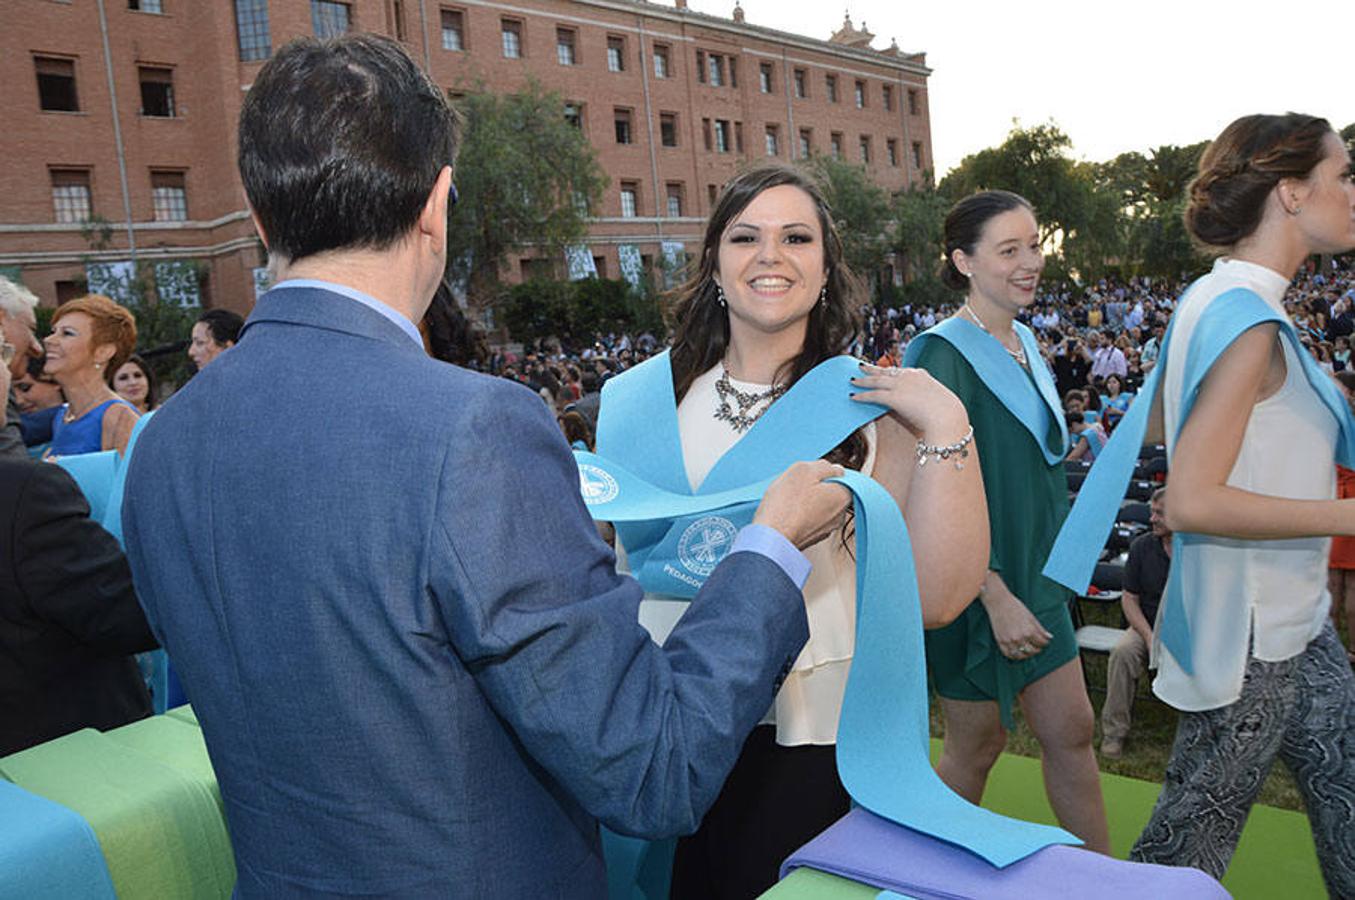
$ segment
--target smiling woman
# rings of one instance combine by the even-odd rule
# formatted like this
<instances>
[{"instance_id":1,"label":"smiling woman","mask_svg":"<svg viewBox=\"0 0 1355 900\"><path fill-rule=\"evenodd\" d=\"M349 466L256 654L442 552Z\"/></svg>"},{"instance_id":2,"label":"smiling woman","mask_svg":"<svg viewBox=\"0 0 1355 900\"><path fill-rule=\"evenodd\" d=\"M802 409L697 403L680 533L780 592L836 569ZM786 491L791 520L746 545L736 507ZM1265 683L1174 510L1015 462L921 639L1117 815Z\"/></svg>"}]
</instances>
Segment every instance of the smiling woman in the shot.
<instances>
[{"instance_id":1,"label":"smiling woman","mask_svg":"<svg viewBox=\"0 0 1355 900\"><path fill-rule=\"evenodd\" d=\"M769 427L793 427L762 418L776 404L794 404L796 396L783 396L813 368L845 352L857 330L854 312L865 299L861 284L846 266L832 216L817 187L795 168L773 165L751 169L727 183L707 223L698 269L677 293L671 312L676 337L670 353L642 365L671 367L671 378L656 379L670 395L646 397L655 419L642 427L663 427L659 410L668 410L681 451L678 476L696 493L716 466L744 459ZM780 860L848 811L850 800L837 776L834 753L842 696L854 649L856 575L852 527L848 523L803 552L812 565L803 590L811 638L785 677L773 705L749 739L698 832L678 843L671 894L672 898L744 898L759 895L776 881ZM933 450L967 440L968 421L956 398L922 371L868 369L856 382L859 395L891 411L868 425L843 433L825 458L871 475L889 490L907 517L914 547L924 619L933 626L953 619L978 583L987 554L984 506L977 466L917 466L923 442ZM660 643L686 606L682 601L652 592L641 607L641 619ZM728 535L707 522L687 550L709 554L729 544ZM619 384L602 396L603 423L615 413ZM600 424L599 453L614 452L601 444L607 429ZM844 378L840 389L850 395L854 386ZM622 540L617 551L624 565L627 548Z\"/></svg>"},{"instance_id":2,"label":"smiling woman","mask_svg":"<svg viewBox=\"0 0 1355 900\"><path fill-rule=\"evenodd\" d=\"M61 386L67 402L54 424L54 432L47 456L71 455L111 449L124 450L138 415L134 407L109 388L109 374L116 371L131 354L136 342L135 322L130 312L107 297L92 294L69 301L58 308L53 315L52 332L44 341L46 356L45 372Z\"/></svg>"}]
</instances>

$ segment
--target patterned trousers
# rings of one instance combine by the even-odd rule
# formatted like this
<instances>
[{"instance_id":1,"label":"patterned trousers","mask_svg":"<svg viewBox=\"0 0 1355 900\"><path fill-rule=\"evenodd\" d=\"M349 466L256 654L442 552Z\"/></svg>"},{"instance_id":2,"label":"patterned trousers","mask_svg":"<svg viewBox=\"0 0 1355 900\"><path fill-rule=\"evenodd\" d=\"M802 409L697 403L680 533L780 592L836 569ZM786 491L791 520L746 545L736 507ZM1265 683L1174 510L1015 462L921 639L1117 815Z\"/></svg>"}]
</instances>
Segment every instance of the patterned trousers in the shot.
<instances>
[{"instance_id":1,"label":"patterned trousers","mask_svg":"<svg viewBox=\"0 0 1355 900\"><path fill-rule=\"evenodd\" d=\"M1325 883L1331 897L1355 900L1355 679L1344 648L1329 622L1301 655L1281 662L1248 661L1241 696L1235 703L1219 709L1182 713L1162 790L1148 824L1130 854L1131 860L1199 868L1221 880L1227 869L1249 811L1277 755L1282 758L1295 777L1306 806Z\"/></svg>"}]
</instances>

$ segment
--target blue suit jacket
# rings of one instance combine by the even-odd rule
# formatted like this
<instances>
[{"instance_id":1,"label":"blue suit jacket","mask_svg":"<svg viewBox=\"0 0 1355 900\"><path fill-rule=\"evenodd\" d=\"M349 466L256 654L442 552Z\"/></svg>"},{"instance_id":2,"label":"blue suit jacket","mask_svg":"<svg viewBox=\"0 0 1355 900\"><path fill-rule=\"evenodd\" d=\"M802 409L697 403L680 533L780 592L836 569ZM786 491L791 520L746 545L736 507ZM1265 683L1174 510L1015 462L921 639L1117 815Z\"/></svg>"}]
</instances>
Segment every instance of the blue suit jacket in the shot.
<instances>
[{"instance_id":1,"label":"blue suit jacket","mask_svg":"<svg viewBox=\"0 0 1355 900\"><path fill-rule=\"evenodd\" d=\"M624 833L659 837L694 830L808 632L799 592L778 566L760 554L736 553L725 559L662 650L636 624L640 587L614 571L614 556L598 538L580 498L576 466L552 417L538 398L520 386L432 361L395 325L351 299L313 288L289 288L261 297L238 345L194 378L150 421L132 457L122 522L139 595L198 712L222 791L244 896L600 897L606 892L596 820Z\"/></svg>"}]
</instances>

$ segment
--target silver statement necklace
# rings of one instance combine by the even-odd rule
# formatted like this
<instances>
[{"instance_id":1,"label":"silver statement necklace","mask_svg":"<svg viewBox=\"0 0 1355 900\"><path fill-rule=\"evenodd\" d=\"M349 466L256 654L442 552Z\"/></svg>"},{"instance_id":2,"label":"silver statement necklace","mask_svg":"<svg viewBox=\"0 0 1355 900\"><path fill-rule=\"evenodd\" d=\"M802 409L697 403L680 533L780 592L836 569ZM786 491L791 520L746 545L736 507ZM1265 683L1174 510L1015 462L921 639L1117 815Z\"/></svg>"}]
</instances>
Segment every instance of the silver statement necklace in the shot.
<instances>
[{"instance_id":1,"label":"silver statement necklace","mask_svg":"<svg viewBox=\"0 0 1355 900\"><path fill-rule=\"evenodd\" d=\"M1024 367L1028 364L1025 352L1018 339L1018 349L1014 350L1008 347L990 331L983 321L966 301L962 308L984 332L995 338L999 343L1017 363Z\"/></svg>"},{"instance_id":2,"label":"silver statement necklace","mask_svg":"<svg viewBox=\"0 0 1355 900\"><path fill-rule=\"evenodd\" d=\"M763 391L757 392L745 392L735 388L731 381L728 371L722 363L722 372L715 385L719 401L713 417L718 421L727 422L737 432L742 433L748 430L766 411L774 401L786 392L787 386L776 384Z\"/></svg>"}]
</instances>

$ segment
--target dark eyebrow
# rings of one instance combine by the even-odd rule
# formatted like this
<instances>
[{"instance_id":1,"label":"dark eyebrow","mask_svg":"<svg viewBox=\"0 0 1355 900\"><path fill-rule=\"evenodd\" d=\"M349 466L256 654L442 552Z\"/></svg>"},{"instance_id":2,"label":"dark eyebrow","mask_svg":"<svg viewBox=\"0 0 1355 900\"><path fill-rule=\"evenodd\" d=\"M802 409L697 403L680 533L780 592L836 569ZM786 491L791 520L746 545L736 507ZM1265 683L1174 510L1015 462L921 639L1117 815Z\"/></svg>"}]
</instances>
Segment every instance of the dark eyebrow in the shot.
<instances>
[{"instance_id":1,"label":"dark eyebrow","mask_svg":"<svg viewBox=\"0 0 1355 900\"><path fill-rule=\"evenodd\" d=\"M781 226L782 230L793 228L811 228L809 224L801 222L791 222ZM760 230L760 226L747 222L739 222L730 226L730 230L741 227L750 228L756 230Z\"/></svg>"}]
</instances>

